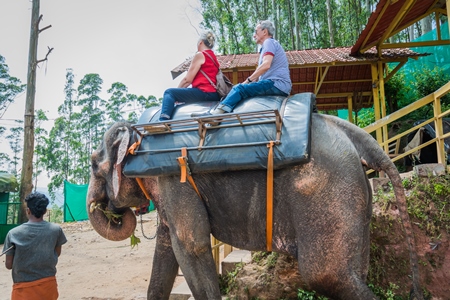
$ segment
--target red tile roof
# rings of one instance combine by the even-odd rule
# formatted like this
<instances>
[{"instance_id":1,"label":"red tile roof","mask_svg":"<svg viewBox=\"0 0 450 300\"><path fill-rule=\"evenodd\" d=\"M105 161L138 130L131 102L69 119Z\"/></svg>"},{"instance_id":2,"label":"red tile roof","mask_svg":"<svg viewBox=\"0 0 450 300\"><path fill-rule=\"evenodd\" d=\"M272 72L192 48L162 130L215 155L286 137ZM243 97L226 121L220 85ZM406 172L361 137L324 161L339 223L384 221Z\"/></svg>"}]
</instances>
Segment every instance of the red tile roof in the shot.
<instances>
[{"instance_id":1,"label":"red tile roof","mask_svg":"<svg viewBox=\"0 0 450 300\"><path fill-rule=\"evenodd\" d=\"M371 49L359 57L350 56L350 47L337 48L291 51L285 52L288 58L293 86L291 94L306 92L316 92L316 83L317 73L322 74L328 66L328 71L316 96L317 104L320 110L330 110L347 108L349 96L353 96L359 102L354 104L354 107L369 107L373 105L372 96L372 78L371 63L379 61L375 48ZM259 54L217 55L223 73L233 80L233 73L235 71L236 83L243 81L252 74L258 63ZM414 52L409 49L389 49L382 52L381 61L386 62L398 62L426 55ZM188 70L191 60L189 59L172 70L173 78Z\"/></svg>"}]
</instances>

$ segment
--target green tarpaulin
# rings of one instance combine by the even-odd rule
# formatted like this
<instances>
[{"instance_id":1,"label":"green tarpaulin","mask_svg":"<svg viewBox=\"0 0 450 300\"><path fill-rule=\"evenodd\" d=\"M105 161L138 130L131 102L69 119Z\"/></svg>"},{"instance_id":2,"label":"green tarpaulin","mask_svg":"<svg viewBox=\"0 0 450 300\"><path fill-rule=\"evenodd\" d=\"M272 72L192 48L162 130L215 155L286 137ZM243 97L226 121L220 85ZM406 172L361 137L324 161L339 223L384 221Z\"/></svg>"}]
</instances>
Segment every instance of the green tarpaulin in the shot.
<instances>
[{"instance_id":1,"label":"green tarpaulin","mask_svg":"<svg viewBox=\"0 0 450 300\"><path fill-rule=\"evenodd\" d=\"M86 206L86 199L88 187L88 184L82 185L78 185L65 181L64 184L64 222L69 222L87 220L88 216Z\"/></svg>"}]
</instances>

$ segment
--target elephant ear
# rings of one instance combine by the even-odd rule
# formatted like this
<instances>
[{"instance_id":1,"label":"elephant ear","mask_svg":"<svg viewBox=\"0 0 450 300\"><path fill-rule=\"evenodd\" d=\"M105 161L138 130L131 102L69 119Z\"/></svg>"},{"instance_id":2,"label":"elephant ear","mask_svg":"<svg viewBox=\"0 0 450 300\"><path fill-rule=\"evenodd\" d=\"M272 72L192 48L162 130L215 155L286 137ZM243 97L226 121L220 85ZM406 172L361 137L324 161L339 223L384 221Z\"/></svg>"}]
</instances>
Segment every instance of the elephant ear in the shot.
<instances>
[{"instance_id":1,"label":"elephant ear","mask_svg":"<svg viewBox=\"0 0 450 300\"><path fill-rule=\"evenodd\" d=\"M127 153L130 136L128 129L126 128L127 127L118 129L121 133L121 138L117 140L116 139L115 145L119 142L117 153L117 160L115 164L114 163L113 180L113 186L114 196L117 197L120 187L121 183L122 169L122 163Z\"/></svg>"}]
</instances>

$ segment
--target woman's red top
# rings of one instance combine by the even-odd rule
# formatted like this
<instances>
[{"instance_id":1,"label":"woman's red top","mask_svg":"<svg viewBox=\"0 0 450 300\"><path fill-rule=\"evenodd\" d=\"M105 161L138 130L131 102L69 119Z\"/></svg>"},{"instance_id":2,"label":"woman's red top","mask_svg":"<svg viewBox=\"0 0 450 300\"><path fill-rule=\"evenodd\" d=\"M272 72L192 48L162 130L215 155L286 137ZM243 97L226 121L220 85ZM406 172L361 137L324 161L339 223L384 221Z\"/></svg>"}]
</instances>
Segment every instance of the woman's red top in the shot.
<instances>
[{"instance_id":1,"label":"woman's red top","mask_svg":"<svg viewBox=\"0 0 450 300\"><path fill-rule=\"evenodd\" d=\"M211 50L205 50L201 52L205 58L205 62L201 66L200 70L206 73L215 85L216 83L216 75L217 77L219 63L213 51ZM204 92L216 92L216 90L211 84L207 78L199 71L194 78L192 82L192 87L198 88ZM210 56L215 60L216 65L214 64ZM209 56L204 53L204 52L208 52Z\"/></svg>"}]
</instances>

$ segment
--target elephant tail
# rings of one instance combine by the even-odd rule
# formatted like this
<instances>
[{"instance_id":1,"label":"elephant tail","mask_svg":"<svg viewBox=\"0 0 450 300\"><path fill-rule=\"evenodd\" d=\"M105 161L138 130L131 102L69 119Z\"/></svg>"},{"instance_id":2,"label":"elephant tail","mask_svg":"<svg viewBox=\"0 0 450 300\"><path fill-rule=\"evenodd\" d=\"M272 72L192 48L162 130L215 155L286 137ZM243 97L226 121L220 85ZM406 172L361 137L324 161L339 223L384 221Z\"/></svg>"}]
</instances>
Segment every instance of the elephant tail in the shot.
<instances>
[{"instance_id":1,"label":"elephant tail","mask_svg":"<svg viewBox=\"0 0 450 300\"><path fill-rule=\"evenodd\" d=\"M376 171L381 171L385 172L391 181L394 191L396 202L405 232L409 250L413 289L415 299L423 300L424 298L420 283L418 261L416 247L411 223L407 209L407 205L405 193L400 175L395 165L373 137L362 129L348 122L332 116L331 120L340 128L344 131L347 136L352 142L361 159L362 164Z\"/></svg>"}]
</instances>

